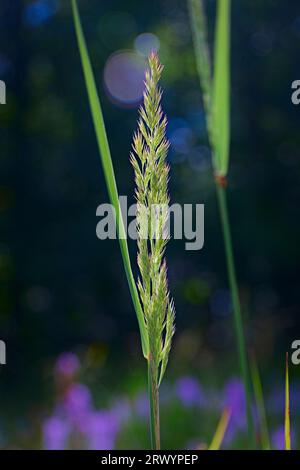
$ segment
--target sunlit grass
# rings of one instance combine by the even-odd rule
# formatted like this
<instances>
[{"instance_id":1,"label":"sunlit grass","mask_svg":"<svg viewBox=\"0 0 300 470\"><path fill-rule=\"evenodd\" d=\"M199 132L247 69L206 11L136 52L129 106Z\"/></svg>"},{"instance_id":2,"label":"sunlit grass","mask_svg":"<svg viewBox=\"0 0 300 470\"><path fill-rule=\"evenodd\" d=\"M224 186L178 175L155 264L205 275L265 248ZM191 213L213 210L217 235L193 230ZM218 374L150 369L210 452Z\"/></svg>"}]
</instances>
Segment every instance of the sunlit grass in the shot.
<instances>
[{"instance_id":1,"label":"sunlit grass","mask_svg":"<svg viewBox=\"0 0 300 470\"><path fill-rule=\"evenodd\" d=\"M140 278L137 284L133 276L127 243L127 238L122 217L115 175L100 102L78 11L76 0L72 0L73 17L86 87L109 198L116 212L116 223L123 262L139 325L143 353L148 363L148 380L149 388L151 444L153 448L160 449L159 387L167 365L174 328L174 309L173 302L169 297L167 281L167 269L164 257L164 253L167 240L164 236L167 213L161 212L156 222L159 232L151 233L152 219L147 216L147 233L143 234L145 219L142 208L152 211L152 207L169 205L168 188L168 167L166 163L168 144L165 135L167 121L162 114L161 103L161 92L158 86L162 68L156 55L152 53L149 58L149 69L146 73L144 103L140 110L139 129L135 136L131 161L135 171L137 206L138 252L138 264L140 272Z\"/></svg>"}]
</instances>

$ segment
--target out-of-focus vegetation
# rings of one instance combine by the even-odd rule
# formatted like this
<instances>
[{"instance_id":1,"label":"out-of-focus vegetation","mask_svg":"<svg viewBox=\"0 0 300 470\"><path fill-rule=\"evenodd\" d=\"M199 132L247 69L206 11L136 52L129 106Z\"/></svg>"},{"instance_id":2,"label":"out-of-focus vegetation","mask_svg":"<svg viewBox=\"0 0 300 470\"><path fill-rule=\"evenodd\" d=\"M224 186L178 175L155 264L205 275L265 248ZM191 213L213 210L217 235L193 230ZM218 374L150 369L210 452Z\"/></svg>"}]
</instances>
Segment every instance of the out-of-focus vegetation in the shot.
<instances>
[{"instance_id":1,"label":"out-of-focus vegetation","mask_svg":"<svg viewBox=\"0 0 300 470\"><path fill-rule=\"evenodd\" d=\"M0 338L7 342L7 365L0 369L0 416L1 446L42 447L47 418L54 416L61 398L58 385L53 386L52 365L63 351L78 351L82 358L82 378L73 381L86 384L94 397L90 403L86 389L78 389L91 408L108 412L120 403L129 403L129 414L113 437L117 447L146 447L148 441L147 424L136 409L138 397L145 392L144 362L141 357L137 325L121 263L117 241L99 241L95 236L97 206L108 199L102 174L76 46L69 1L65 0L2 1L0 7L0 78L7 83L7 105L0 107L1 150L0 169ZM140 1L98 2L81 0L80 7L107 126L120 194L128 195L134 201L134 183L129 161L130 145L142 92L142 80L146 56L151 48L157 48L165 67L163 104L169 118L168 137L170 141L171 202L205 203L205 248L199 252L186 252L182 241L171 241L168 248L170 289L176 303L177 329L165 387L166 400L162 405L163 446L171 448L194 446L210 443L223 409L227 386L239 388L233 378L239 374L233 334L230 303L201 94L199 89L187 11L185 2L170 0L153 1L150 6ZM297 77L300 19L297 1L284 2L245 0L233 3L232 72L232 128L230 200L237 267L249 348L254 350L261 373L272 445L276 447L284 443L284 356L299 330L298 299L300 166L298 141L299 109L291 103L290 85ZM290 366L292 446L296 444L300 405L297 367ZM178 397L178 384L187 378L196 391L197 403L191 407ZM230 424L225 447L245 446L242 432L230 440ZM213 24L215 2L207 1L209 25ZM210 405L203 408L197 391L199 386ZM136 248L130 245L133 266Z\"/></svg>"}]
</instances>

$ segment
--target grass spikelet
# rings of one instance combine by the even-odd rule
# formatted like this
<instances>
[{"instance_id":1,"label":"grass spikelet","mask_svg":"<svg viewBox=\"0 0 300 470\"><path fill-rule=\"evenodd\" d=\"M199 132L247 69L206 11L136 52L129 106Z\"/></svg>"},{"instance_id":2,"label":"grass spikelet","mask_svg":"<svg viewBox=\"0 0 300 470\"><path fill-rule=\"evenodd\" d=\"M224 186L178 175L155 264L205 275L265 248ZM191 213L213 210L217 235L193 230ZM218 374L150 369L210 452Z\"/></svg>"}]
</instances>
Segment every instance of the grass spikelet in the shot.
<instances>
[{"instance_id":1,"label":"grass spikelet","mask_svg":"<svg viewBox=\"0 0 300 470\"><path fill-rule=\"evenodd\" d=\"M158 85L163 68L156 54L152 52L149 58L149 68L146 73L143 105L140 109L140 118L138 122L138 128L133 141L133 151L130 158L135 173L137 206L138 258L138 265L140 273L138 287L149 339L149 390L151 397L152 432L153 442L156 448L160 447L158 405L158 389L164 374L168 360L174 328L174 304L170 298L167 280L167 269L164 255L168 237L166 230L169 203L168 186L169 169L166 160L169 144L166 138L166 130L167 120L162 111L161 104L161 91Z\"/></svg>"}]
</instances>

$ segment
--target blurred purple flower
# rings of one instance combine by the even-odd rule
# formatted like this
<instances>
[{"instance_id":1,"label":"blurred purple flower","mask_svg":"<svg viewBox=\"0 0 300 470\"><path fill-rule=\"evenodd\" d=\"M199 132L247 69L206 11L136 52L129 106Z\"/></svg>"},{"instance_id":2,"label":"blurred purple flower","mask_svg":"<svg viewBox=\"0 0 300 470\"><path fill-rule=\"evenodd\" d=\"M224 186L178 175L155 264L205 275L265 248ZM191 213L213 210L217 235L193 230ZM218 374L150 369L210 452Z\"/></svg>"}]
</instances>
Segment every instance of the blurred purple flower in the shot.
<instances>
[{"instance_id":1,"label":"blurred purple flower","mask_svg":"<svg viewBox=\"0 0 300 470\"><path fill-rule=\"evenodd\" d=\"M64 397L61 406L62 412L66 414L71 424L79 431L83 433L86 432L87 421L89 414L93 411L92 406L92 401L91 394L89 390L85 385L81 384L74 384L68 391Z\"/></svg>"},{"instance_id":2,"label":"blurred purple flower","mask_svg":"<svg viewBox=\"0 0 300 470\"><path fill-rule=\"evenodd\" d=\"M179 399L183 404L183 405L188 407L193 406L202 406L205 402L205 398L204 393L198 381L191 377L186 376L181 378L176 382L175 386L176 394Z\"/></svg>"},{"instance_id":3,"label":"blurred purple flower","mask_svg":"<svg viewBox=\"0 0 300 470\"><path fill-rule=\"evenodd\" d=\"M65 449L70 430L69 424L64 420L56 416L52 416L45 421L43 425L43 434L44 448L48 450L61 450Z\"/></svg>"},{"instance_id":4,"label":"blurred purple flower","mask_svg":"<svg viewBox=\"0 0 300 470\"><path fill-rule=\"evenodd\" d=\"M285 430L283 425L282 425L276 429L271 435L271 444L273 449L278 450L284 450L285 448ZM292 431L291 434L291 446L293 443L294 437Z\"/></svg>"},{"instance_id":5,"label":"blurred purple flower","mask_svg":"<svg viewBox=\"0 0 300 470\"><path fill-rule=\"evenodd\" d=\"M114 449L115 445L116 436L119 431L119 421L112 411L107 411L97 411L90 414L88 421L87 431L88 445L90 450L110 450Z\"/></svg>"},{"instance_id":6,"label":"blurred purple flower","mask_svg":"<svg viewBox=\"0 0 300 470\"><path fill-rule=\"evenodd\" d=\"M246 425L246 402L244 388L243 384L241 380L236 378L233 378L227 382L224 391L224 407L231 409L231 422L235 424L239 429L244 429Z\"/></svg>"},{"instance_id":7,"label":"blurred purple flower","mask_svg":"<svg viewBox=\"0 0 300 470\"><path fill-rule=\"evenodd\" d=\"M63 401L63 405L65 409L70 415L75 414L79 412L85 412L90 410L92 405L91 393L87 386L78 383L71 386L64 397Z\"/></svg>"},{"instance_id":8,"label":"blurred purple flower","mask_svg":"<svg viewBox=\"0 0 300 470\"><path fill-rule=\"evenodd\" d=\"M73 353L62 353L58 358L55 365L54 371L56 375L68 378L72 378L79 368L80 365L78 357Z\"/></svg>"},{"instance_id":9,"label":"blurred purple flower","mask_svg":"<svg viewBox=\"0 0 300 470\"><path fill-rule=\"evenodd\" d=\"M245 430L246 426L246 401L243 383L240 379L234 378L229 380L225 386L223 393L223 408L228 408L231 412L229 423L226 432L224 440L227 444L233 440L237 431Z\"/></svg>"},{"instance_id":10,"label":"blurred purple flower","mask_svg":"<svg viewBox=\"0 0 300 470\"><path fill-rule=\"evenodd\" d=\"M277 450L284 450L285 446L285 434L284 427L282 426L280 427L272 433L271 438L272 448L276 449Z\"/></svg>"}]
</instances>

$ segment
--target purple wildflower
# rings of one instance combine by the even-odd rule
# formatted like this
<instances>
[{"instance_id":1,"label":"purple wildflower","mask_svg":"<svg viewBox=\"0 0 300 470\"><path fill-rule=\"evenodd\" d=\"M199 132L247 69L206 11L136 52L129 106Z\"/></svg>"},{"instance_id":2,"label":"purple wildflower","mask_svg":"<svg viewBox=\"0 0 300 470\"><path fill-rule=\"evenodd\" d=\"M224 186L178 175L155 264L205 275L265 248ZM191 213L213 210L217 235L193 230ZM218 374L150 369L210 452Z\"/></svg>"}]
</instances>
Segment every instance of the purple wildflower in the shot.
<instances>
[{"instance_id":1,"label":"purple wildflower","mask_svg":"<svg viewBox=\"0 0 300 470\"><path fill-rule=\"evenodd\" d=\"M63 401L63 405L66 411L71 415L75 414L79 412L85 412L90 410L92 403L91 395L90 391L85 385L77 383L71 386L64 397Z\"/></svg>"},{"instance_id":2,"label":"purple wildflower","mask_svg":"<svg viewBox=\"0 0 300 470\"><path fill-rule=\"evenodd\" d=\"M70 429L69 424L64 420L56 416L52 416L45 421L43 427L43 432L44 448L48 450L61 450L65 449L69 435Z\"/></svg>"},{"instance_id":3,"label":"purple wildflower","mask_svg":"<svg viewBox=\"0 0 300 470\"><path fill-rule=\"evenodd\" d=\"M224 441L228 444L234 439L236 432L246 429L246 401L243 383L240 379L234 378L227 382L223 394L223 408L227 408L230 410L231 414L227 430L225 436Z\"/></svg>"},{"instance_id":4,"label":"purple wildflower","mask_svg":"<svg viewBox=\"0 0 300 470\"><path fill-rule=\"evenodd\" d=\"M283 425L279 427L272 433L271 438L271 444L273 449L278 450L284 450L285 448L285 430ZM291 431L291 446L293 442L293 434Z\"/></svg>"},{"instance_id":5,"label":"purple wildflower","mask_svg":"<svg viewBox=\"0 0 300 470\"><path fill-rule=\"evenodd\" d=\"M197 380L191 377L186 376L179 379L176 383L175 387L177 396L184 406L190 407L192 406L203 405L205 402L205 398L204 393L200 385Z\"/></svg>"},{"instance_id":6,"label":"purple wildflower","mask_svg":"<svg viewBox=\"0 0 300 470\"><path fill-rule=\"evenodd\" d=\"M119 431L119 422L115 415L110 411L97 411L90 414L88 422L87 430L86 434L87 434L88 445L90 450L110 450L114 449L115 445L116 436Z\"/></svg>"},{"instance_id":7,"label":"purple wildflower","mask_svg":"<svg viewBox=\"0 0 300 470\"><path fill-rule=\"evenodd\" d=\"M68 391L64 397L61 406L62 412L66 414L68 419L72 425L77 430L83 433L86 431L87 422L89 414L92 412L92 401L91 394L89 390L85 385L81 384L74 384Z\"/></svg>"},{"instance_id":8,"label":"purple wildflower","mask_svg":"<svg viewBox=\"0 0 300 470\"><path fill-rule=\"evenodd\" d=\"M273 432L271 436L272 448L276 449L277 450L284 450L285 446L285 433L283 425Z\"/></svg>"},{"instance_id":9,"label":"purple wildflower","mask_svg":"<svg viewBox=\"0 0 300 470\"><path fill-rule=\"evenodd\" d=\"M227 382L224 391L224 407L231 409L231 421L235 424L238 429L244 429L246 425L246 402L244 388L242 381L240 379L234 378Z\"/></svg>"}]
</instances>

